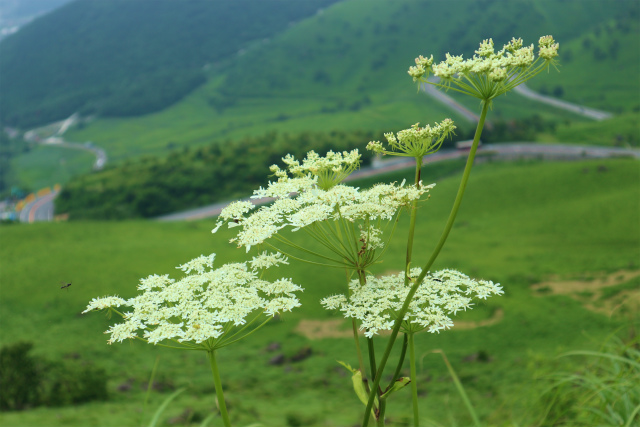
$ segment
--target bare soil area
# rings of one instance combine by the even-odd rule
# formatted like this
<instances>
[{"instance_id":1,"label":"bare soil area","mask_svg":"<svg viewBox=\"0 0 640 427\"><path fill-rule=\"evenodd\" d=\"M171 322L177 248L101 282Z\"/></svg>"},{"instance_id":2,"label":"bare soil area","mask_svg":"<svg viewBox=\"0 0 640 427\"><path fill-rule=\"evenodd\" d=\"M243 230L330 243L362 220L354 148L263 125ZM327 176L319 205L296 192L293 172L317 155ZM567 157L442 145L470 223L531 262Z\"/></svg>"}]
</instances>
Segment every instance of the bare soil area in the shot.
<instances>
[{"instance_id":1,"label":"bare soil area","mask_svg":"<svg viewBox=\"0 0 640 427\"><path fill-rule=\"evenodd\" d=\"M353 336L350 320L342 319L314 320L303 319L299 323L295 331L311 340L330 338L349 338ZM454 321L455 325L452 329L465 330L494 325L500 322L504 316L504 311L498 308L494 313L491 318L478 321ZM391 331L381 331L380 336L389 335ZM359 331L359 335L363 335L363 331Z\"/></svg>"},{"instance_id":2,"label":"bare soil area","mask_svg":"<svg viewBox=\"0 0 640 427\"><path fill-rule=\"evenodd\" d=\"M555 279L533 285L532 288L537 296L554 295L567 295L583 304L589 310L610 316L640 309L640 288L623 290L608 298L604 297L604 289L623 284L640 276L640 270L621 270L613 273L591 273L577 279L569 280L563 280Z\"/></svg>"}]
</instances>

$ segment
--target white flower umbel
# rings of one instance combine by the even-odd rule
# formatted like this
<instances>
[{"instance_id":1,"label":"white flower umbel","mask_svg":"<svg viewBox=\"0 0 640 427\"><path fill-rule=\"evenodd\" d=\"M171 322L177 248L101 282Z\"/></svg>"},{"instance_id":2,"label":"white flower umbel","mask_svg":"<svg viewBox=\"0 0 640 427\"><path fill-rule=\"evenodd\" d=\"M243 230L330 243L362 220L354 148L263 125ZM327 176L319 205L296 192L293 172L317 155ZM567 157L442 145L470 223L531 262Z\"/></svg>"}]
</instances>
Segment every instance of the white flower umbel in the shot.
<instances>
[{"instance_id":1,"label":"white flower umbel","mask_svg":"<svg viewBox=\"0 0 640 427\"><path fill-rule=\"evenodd\" d=\"M456 270L444 270L427 274L418 288L402 324L402 331L413 333L425 329L435 332L452 327L453 323L450 317L459 311L472 308L472 298L485 299L490 296L503 294L502 287L490 281L472 279ZM340 310L346 318L354 318L360 321L360 327L369 338L383 330L391 330L413 282L405 286L405 273L395 275L378 277L367 276L366 283L362 285L359 280L353 280L350 284L350 296L337 295L324 298L321 302L328 310ZM411 277L415 278L420 275L421 269L415 268L410 271Z\"/></svg>"},{"instance_id":2,"label":"white flower umbel","mask_svg":"<svg viewBox=\"0 0 640 427\"><path fill-rule=\"evenodd\" d=\"M500 50L495 53L493 39L483 41L473 57L465 60L462 56L453 56L447 53L445 60L435 64L432 55L428 58L421 56L415 59L416 65L410 67L408 72L414 81L431 84L470 95L487 102L525 82L549 67L556 64L558 53L559 44L555 42L552 36L544 36L539 39L538 46L538 58L535 57L534 45L524 46L522 39L513 39ZM440 78L439 82L428 80L431 74Z\"/></svg>"},{"instance_id":3,"label":"white flower umbel","mask_svg":"<svg viewBox=\"0 0 640 427\"><path fill-rule=\"evenodd\" d=\"M405 183L379 184L364 190L335 182L343 179L343 175L358 165L359 153L355 150L340 154L329 152L325 158L311 151L302 164L289 155L282 160L288 165L286 171L274 165L271 169L278 178L277 182L270 182L267 187L256 190L253 197L270 197L276 199L273 203L258 208L251 213L253 206L236 202L223 209L213 233L226 223L231 227L240 227L239 233L230 241L249 251L251 247L265 243L274 236L279 238L278 243L292 243L280 236L278 232L287 228L292 231L304 230L330 250L335 257L330 258L321 255L322 259L344 267L363 270L375 260L374 251L385 247L383 233L391 234L382 221L387 221L387 225L396 218L402 208L410 208L436 185L405 185ZM322 186L321 181L332 184Z\"/></svg>"},{"instance_id":4,"label":"white flower umbel","mask_svg":"<svg viewBox=\"0 0 640 427\"><path fill-rule=\"evenodd\" d=\"M386 150L380 141L372 141L367 145L367 149L379 154L410 157L421 158L438 150L445 138L451 134L456 128L451 119L445 119L441 123L437 123L433 126L427 125L421 128L418 123L414 125L409 129L401 130L395 136L392 132L383 134L389 143L390 150Z\"/></svg>"},{"instance_id":5,"label":"white flower umbel","mask_svg":"<svg viewBox=\"0 0 640 427\"><path fill-rule=\"evenodd\" d=\"M109 309L123 316L124 323L116 324L105 332L110 335L109 343L138 338L154 344L171 341L189 348L211 351L234 342L255 330L248 327L264 318L263 324L276 314L285 311L289 311L300 305L296 293L303 289L285 277L272 282L261 279L263 270L282 264L287 264L287 259L279 254L263 253L247 263L229 263L214 270L213 265L215 254L199 257L177 267L188 275L176 281L166 276L153 275L141 280L138 289L144 292L128 301L118 297L94 298L83 313L94 310ZM122 305L130 310L124 313L114 309Z\"/></svg>"}]
</instances>

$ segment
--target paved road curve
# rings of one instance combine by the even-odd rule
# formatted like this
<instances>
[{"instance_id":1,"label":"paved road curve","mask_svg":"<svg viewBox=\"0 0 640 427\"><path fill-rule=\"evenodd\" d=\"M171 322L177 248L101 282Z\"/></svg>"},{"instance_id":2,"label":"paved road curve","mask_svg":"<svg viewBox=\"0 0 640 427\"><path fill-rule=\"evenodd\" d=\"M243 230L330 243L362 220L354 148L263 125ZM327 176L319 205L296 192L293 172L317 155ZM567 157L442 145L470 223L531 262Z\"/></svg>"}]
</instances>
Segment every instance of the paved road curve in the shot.
<instances>
[{"instance_id":1,"label":"paved road curve","mask_svg":"<svg viewBox=\"0 0 640 427\"><path fill-rule=\"evenodd\" d=\"M44 145L55 146L64 148L85 150L93 153L96 157L93 167L94 171L103 169L107 161L107 156L105 150L97 146L90 142L84 143L77 143L66 141L62 138L67 129L77 122L80 118L78 114L74 113L73 115L63 121L57 122L35 129L25 132L23 137L26 141L39 143ZM43 139L38 135L38 131L45 128L52 128L57 129L54 134Z\"/></svg>"},{"instance_id":2,"label":"paved road curve","mask_svg":"<svg viewBox=\"0 0 640 427\"><path fill-rule=\"evenodd\" d=\"M524 84L521 84L513 89L515 92L530 99L556 107L561 109L599 121L614 117L611 113L575 104L538 93L532 90ZM478 122L479 116L465 107L450 96L446 94L443 90L429 83L421 83L421 90L438 101L446 105L461 115L470 122ZM437 83L440 79L432 76L429 80ZM489 129L491 126L490 121L484 123Z\"/></svg>"},{"instance_id":3,"label":"paved road curve","mask_svg":"<svg viewBox=\"0 0 640 427\"><path fill-rule=\"evenodd\" d=\"M53 191L53 192L38 198L24 206L19 215L19 222L32 223L38 221L52 221L54 217L54 204L53 202L59 193L59 191Z\"/></svg>"},{"instance_id":4,"label":"paved road curve","mask_svg":"<svg viewBox=\"0 0 640 427\"><path fill-rule=\"evenodd\" d=\"M543 95L532 90L524 84L522 84L513 89L515 92L521 95L539 102L545 103L589 118L595 120L600 121L610 118L614 115L611 113L574 104L555 98Z\"/></svg>"}]
</instances>

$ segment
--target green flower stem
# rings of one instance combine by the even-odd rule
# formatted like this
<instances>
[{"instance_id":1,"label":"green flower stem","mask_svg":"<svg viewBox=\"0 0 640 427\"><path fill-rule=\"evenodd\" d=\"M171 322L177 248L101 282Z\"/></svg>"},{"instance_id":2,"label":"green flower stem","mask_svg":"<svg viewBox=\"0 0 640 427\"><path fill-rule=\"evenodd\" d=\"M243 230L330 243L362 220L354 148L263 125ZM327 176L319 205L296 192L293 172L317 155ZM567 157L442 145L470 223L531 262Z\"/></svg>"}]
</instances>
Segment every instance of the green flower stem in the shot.
<instances>
[{"instance_id":1,"label":"green flower stem","mask_svg":"<svg viewBox=\"0 0 640 427\"><path fill-rule=\"evenodd\" d=\"M359 339L357 323L355 318L352 318L352 330L358 358L359 368L364 386L368 394L369 388L366 371L363 358ZM349 282L349 274L347 270L347 282ZM348 291L351 298L351 290L349 286Z\"/></svg>"},{"instance_id":2,"label":"green flower stem","mask_svg":"<svg viewBox=\"0 0 640 427\"><path fill-rule=\"evenodd\" d=\"M375 350L373 343L373 339L371 338L367 338L367 342L369 359L370 364L371 376L374 379L377 371L376 367Z\"/></svg>"},{"instance_id":3,"label":"green flower stem","mask_svg":"<svg viewBox=\"0 0 640 427\"><path fill-rule=\"evenodd\" d=\"M222 385L218 368L215 355L215 350L207 352L209 358L214 379L214 383L216 391L219 408L225 427L231 427L231 425L227 411L222 388Z\"/></svg>"},{"instance_id":4,"label":"green flower stem","mask_svg":"<svg viewBox=\"0 0 640 427\"><path fill-rule=\"evenodd\" d=\"M406 333L404 333L403 343L402 347L399 361L394 374L392 380L387 388L388 389L397 381L400 375L405 358L408 345L408 337Z\"/></svg>"},{"instance_id":5,"label":"green flower stem","mask_svg":"<svg viewBox=\"0 0 640 427\"><path fill-rule=\"evenodd\" d=\"M415 354L414 333L412 332L404 335L406 336L408 335L409 348L410 368L411 389L412 395L413 412L414 422L414 427L419 427L419 416L418 399L417 386L416 365L415 361L416 357Z\"/></svg>"},{"instance_id":6,"label":"green flower stem","mask_svg":"<svg viewBox=\"0 0 640 427\"><path fill-rule=\"evenodd\" d=\"M380 399L380 404L379 402L380 407L378 415L377 423L377 427L383 427L385 426L385 422L386 402L386 398L384 399Z\"/></svg>"},{"instance_id":7,"label":"green flower stem","mask_svg":"<svg viewBox=\"0 0 640 427\"><path fill-rule=\"evenodd\" d=\"M405 285L408 280L409 270L411 264L413 244L417 214L418 204L418 200L414 200L412 204L411 211L410 219L409 234L407 244L406 254L405 273ZM418 187L421 177L422 156L417 158L415 158L416 162L416 168L414 182Z\"/></svg>"},{"instance_id":8,"label":"green flower stem","mask_svg":"<svg viewBox=\"0 0 640 427\"><path fill-rule=\"evenodd\" d=\"M231 337L222 343L217 346L216 348L222 348L239 341L249 336L267 324L272 318L273 317L267 317L267 319L255 328L250 331L244 335L240 337L233 340L231 340Z\"/></svg>"},{"instance_id":9,"label":"green flower stem","mask_svg":"<svg viewBox=\"0 0 640 427\"><path fill-rule=\"evenodd\" d=\"M438 256L448 237L458 212L470 174L489 106L489 102L485 101L482 105L481 115L478 123L472 146L470 151L457 195L449 217L439 241L431 257L425 265L422 272L411 288L398 315L386 348L378 367L378 371L371 389L366 410L365 411L362 427L367 427L375 397L375 392L378 387L386 364L411 301L418 287L423 280Z\"/></svg>"},{"instance_id":10,"label":"green flower stem","mask_svg":"<svg viewBox=\"0 0 640 427\"><path fill-rule=\"evenodd\" d=\"M367 338L367 347L369 359L371 375L372 380L374 378L377 370L376 366L375 351L372 338ZM359 269L358 274L359 281L361 286L363 286L366 284L366 280L365 271ZM363 381L364 379L364 373L363 375ZM373 392L370 389L369 392Z\"/></svg>"},{"instance_id":11,"label":"green flower stem","mask_svg":"<svg viewBox=\"0 0 640 427\"><path fill-rule=\"evenodd\" d=\"M369 393L368 384L366 370L365 371L363 358L359 340L358 330L355 318L352 318L352 327L354 339L356 347L359 365L359 369L361 373L362 379L366 389Z\"/></svg>"}]
</instances>

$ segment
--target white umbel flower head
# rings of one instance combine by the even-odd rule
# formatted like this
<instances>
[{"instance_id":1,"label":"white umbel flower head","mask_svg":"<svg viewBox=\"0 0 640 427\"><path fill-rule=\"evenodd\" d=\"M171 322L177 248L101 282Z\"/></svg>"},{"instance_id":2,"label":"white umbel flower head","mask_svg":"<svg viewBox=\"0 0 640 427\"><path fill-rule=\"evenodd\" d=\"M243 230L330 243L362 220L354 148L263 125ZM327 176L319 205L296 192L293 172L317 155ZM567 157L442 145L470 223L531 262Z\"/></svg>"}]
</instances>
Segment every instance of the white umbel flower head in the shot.
<instances>
[{"instance_id":1,"label":"white umbel flower head","mask_svg":"<svg viewBox=\"0 0 640 427\"><path fill-rule=\"evenodd\" d=\"M342 179L342 174L357 164L359 155L356 150L351 152L335 153L330 152L324 158L311 151L307 157L302 163L287 155L283 160L288 166L286 171L274 165L271 169L278 178L277 182L270 182L267 188L260 188L254 192L255 197L269 197L274 199L273 203L258 208L252 213L252 206L233 203L223 210L213 231L216 232L225 222L231 227L240 227L239 233L230 240L249 251L251 247L262 244L285 228L294 231L328 222L345 221L350 225L357 222L356 227L362 227L367 234L374 236L368 239L368 250L383 247L380 224L373 224L374 221L391 221L402 208L409 207L431 189L435 184L428 185L385 184L379 184L364 190L339 183L332 179ZM433 128L429 128L429 132L441 134L447 126L453 127L450 121L445 121ZM322 187L319 183L321 179L333 182L328 188ZM338 245L338 251L353 244L358 245L358 241L345 245ZM410 137L401 135L400 139L408 144ZM324 171L332 171L324 178L319 175ZM332 178L326 178L332 173L337 174ZM426 132L424 128L419 132Z\"/></svg>"},{"instance_id":2,"label":"white umbel flower head","mask_svg":"<svg viewBox=\"0 0 640 427\"><path fill-rule=\"evenodd\" d=\"M261 271L287 262L286 258L278 254L263 253L248 263L232 263L213 269L214 254L199 257L178 267L188 275L175 282L167 276L154 275L142 280L139 288L143 293L128 300L117 297L94 298L83 313L93 310L111 309L119 313L115 308L126 306L131 310L122 314L124 322L113 326L105 332L110 335L109 344L127 339L142 338L154 344L169 340L180 343L184 342L196 345L212 339L216 340L213 345L221 345L225 334L235 326L244 325L250 316L254 321L262 313L270 317L301 305L295 293L303 290L289 279L282 278L273 282L261 279Z\"/></svg>"},{"instance_id":3,"label":"white umbel flower head","mask_svg":"<svg viewBox=\"0 0 640 427\"><path fill-rule=\"evenodd\" d=\"M456 270L443 270L433 273L429 273L418 287L402 325L403 330L407 332L415 332L425 329L432 333L452 327L453 323L450 317L459 311L472 308L472 298L485 299L490 296L503 294L502 287L490 281L472 279ZM359 320L366 336L371 337L383 330L391 330L412 285L411 281L405 286L405 273L379 277L367 276L365 285L360 284L359 280L353 280L350 284L350 296L336 295L325 298L320 303L328 309L341 311L345 317ZM415 268L410 271L411 278L420 275L421 269Z\"/></svg>"}]
</instances>

